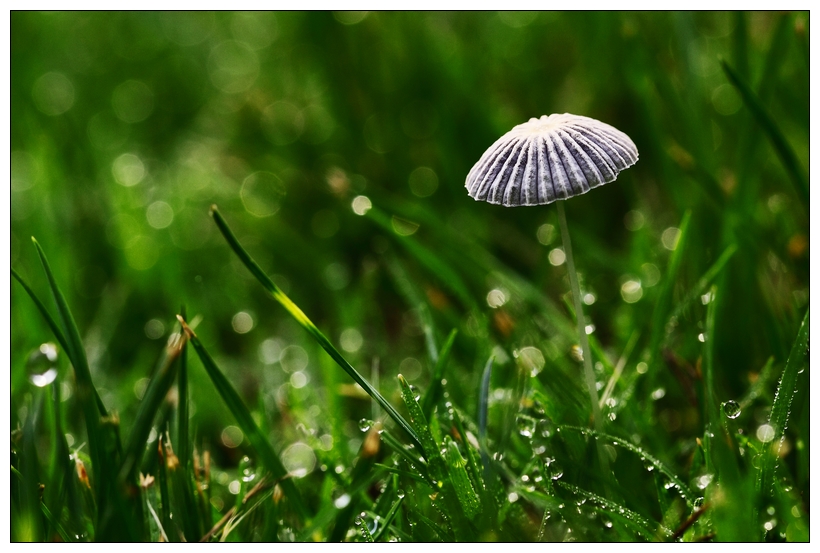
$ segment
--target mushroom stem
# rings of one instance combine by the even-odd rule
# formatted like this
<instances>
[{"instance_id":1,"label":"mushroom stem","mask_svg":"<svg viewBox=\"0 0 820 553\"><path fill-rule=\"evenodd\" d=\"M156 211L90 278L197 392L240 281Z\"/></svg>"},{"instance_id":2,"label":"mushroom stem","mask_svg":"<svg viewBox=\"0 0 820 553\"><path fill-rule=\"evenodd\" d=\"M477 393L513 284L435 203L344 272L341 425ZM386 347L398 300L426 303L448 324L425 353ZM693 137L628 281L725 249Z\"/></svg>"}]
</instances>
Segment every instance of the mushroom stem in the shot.
<instances>
[{"instance_id":1,"label":"mushroom stem","mask_svg":"<svg viewBox=\"0 0 820 553\"><path fill-rule=\"evenodd\" d=\"M574 263L569 232L563 202L557 201L557 208L562 239L568 272L573 298L579 336L579 342L582 352L584 367L585 379L590 398L595 429L599 433L603 431L603 423L600 410L588 338L586 332L579 283Z\"/></svg>"}]
</instances>

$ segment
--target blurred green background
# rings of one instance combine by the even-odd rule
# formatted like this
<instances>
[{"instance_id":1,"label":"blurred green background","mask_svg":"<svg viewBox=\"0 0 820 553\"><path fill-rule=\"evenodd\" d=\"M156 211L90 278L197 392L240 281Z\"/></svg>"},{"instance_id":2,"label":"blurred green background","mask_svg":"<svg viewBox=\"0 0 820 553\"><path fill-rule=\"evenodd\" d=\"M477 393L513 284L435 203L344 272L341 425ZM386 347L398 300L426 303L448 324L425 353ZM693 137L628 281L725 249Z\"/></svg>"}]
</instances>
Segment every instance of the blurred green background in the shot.
<instances>
[{"instance_id":1,"label":"blurred green background","mask_svg":"<svg viewBox=\"0 0 820 553\"><path fill-rule=\"evenodd\" d=\"M787 170L718 62L723 57L752 88L785 137L804 174L808 168L809 116L808 14L754 13L317 12L260 13L12 12L11 23L11 263L45 298L47 286L28 238L35 235L47 254L82 332L100 396L127 424L182 303L200 321L197 332L250 404L265 413L283 445L301 438L287 408L295 396L315 406L296 417L309 430L336 423L353 452L362 440L356 421L372 415L371 406L340 385L350 384L296 323L268 298L228 248L207 213L215 202L250 253L358 369L394 395L399 371L423 389L431 376L423 321L433 320L431 336L439 346L451 328L460 329L449 377L453 402L475 413L481 368L492 351L498 355L494 386L511 386L513 353L531 345L543 352L541 379L549 389L552 370L570 374L575 402L586 404L579 367L571 358L572 332L555 206L511 209L474 202L464 191L465 175L494 139L530 117L566 112L595 117L629 134L641 158L615 182L566 203L592 336L614 366L633 333L637 342L626 372L645 374L631 399L659 431L648 437L639 423L612 421L612 433L650 441L654 449L686 462L685 442L701 431L700 406L688 396L696 386L707 299L687 305L663 335L664 354L648 351L668 265L685 212L692 214L680 271L667 288L674 307L729 247L737 249L718 277L715 354L717 400L737 399L748 393L770 356L782 367L809 300L808 197ZM11 286L12 425L27 388L28 354L53 337L22 289ZM223 466L235 466L240 453L223 431L232 418L196 365L191 372L195 429ZM450 279L403 245L408 240L433 252L464 284L460 294ZM354 213L357 196L365 196L390 225ZM764 407L745 410L742 420L751 430L768 416ZM512 277L533 287L526 298L509 287ZM562 397L555 391L551 415L560 419Z\"/></svg>"}]
</instances>

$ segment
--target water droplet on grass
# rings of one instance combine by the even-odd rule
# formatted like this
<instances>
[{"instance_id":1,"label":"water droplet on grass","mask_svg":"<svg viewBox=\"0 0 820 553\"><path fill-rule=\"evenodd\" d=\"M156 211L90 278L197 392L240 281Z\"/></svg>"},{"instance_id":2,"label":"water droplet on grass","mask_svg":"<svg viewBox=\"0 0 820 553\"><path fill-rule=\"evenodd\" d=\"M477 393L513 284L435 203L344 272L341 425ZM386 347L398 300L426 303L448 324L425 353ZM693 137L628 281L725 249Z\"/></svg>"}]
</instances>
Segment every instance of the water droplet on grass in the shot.
<instances>
[{"instance_id":1,"label":"water droplet on grass","mask_svg":"<svg viewBox=\"0 0 820 553\"><path fill-rule=\"evenodd\" d=\"M536 426L536 422L533 418L526 415L519 415L517 418L518 431L520 435L528 438L532 437Z\"/></svg>"},{"instance_id":2,"label":"water droplet on grass","mask_svg":"<svg viewBox=\"0 0 820 553\"><path fill-rule=\"evenodd\" d=\"M741 407L736 401L730 400L722 404L722 408L724 413L728 418L732 419L736 419L741 413Z\"/></svg>"}]
</instances>

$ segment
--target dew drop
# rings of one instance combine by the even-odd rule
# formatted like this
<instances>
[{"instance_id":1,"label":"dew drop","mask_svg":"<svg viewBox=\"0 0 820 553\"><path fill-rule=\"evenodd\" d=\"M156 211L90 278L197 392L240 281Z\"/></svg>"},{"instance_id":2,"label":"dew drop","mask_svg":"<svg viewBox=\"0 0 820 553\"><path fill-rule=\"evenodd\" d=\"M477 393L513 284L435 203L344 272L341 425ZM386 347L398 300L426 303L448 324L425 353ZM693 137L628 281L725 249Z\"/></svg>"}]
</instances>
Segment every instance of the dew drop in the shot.
<instances>
[{"instance_id":1,"label":"dew drop","mask_svg":"<svg viewBox=\"0 0 820 553\"><path fill-rule=\"evenodd\" d=\"M736 419L741 413L741 407L736 401L730 400L722 403L722 408L725 415L730 419Z\"/></svg>"},{"instance_id":2,"label":"dew drop","mask_svg":"<svg viewBox=\"0 0 820 553\"><path fill-rule=\"evenodd\" d=\"M360 420L358 424L360 431L365 432L369 431L371 427L372 427L374 423L372 420L366 419L365 420L364 418Z\"/></svg>"},{"instance_id":3,"label":"dew drop","mask_svg":"<svg viewBox=\"0 0 820 553\"><path fill-rule=\"evenodd\" d=\"M532 437L536 427L536 422L533 418L526 415L519 415L517 418L517 423L518 431L521 436L529 438Z\"/></svg>"}]
</instances>

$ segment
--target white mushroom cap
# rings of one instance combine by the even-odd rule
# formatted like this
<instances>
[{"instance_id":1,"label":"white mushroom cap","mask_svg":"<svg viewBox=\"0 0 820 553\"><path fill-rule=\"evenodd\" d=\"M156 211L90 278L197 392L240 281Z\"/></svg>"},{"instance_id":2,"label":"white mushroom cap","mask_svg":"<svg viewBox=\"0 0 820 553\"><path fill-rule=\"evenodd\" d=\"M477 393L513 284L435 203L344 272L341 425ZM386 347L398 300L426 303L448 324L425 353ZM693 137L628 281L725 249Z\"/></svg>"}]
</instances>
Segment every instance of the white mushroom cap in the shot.
<instances>
[{"instance_id":1,"label":"white mushroom cap","mask_svg":"<svg viewBox=\"0 0 820 553\"><path fill-rule=\"evenodd\" d=\"M638 159L638 149L627 135L611 126L591 118L564 113L532 118L528 122L518 125L495 142L472 168L466 179L466 188L473 199L506 206L541 205L582 194L597 186L616 180L618 173L636 163Z\"/></svg>"}]
</instances>

